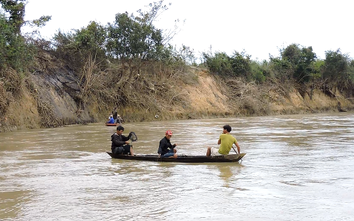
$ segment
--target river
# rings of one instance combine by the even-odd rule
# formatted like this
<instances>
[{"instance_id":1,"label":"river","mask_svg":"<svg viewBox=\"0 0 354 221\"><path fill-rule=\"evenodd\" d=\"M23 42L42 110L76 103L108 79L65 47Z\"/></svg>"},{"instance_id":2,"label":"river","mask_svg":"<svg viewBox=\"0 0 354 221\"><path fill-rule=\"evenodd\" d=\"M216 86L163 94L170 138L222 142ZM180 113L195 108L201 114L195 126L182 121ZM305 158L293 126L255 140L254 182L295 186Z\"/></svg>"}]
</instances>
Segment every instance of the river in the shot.
<instances>
[{"instance_id":1,"label":"river","mask_svg":"<svg viewBox=\"0 0 354 221\"><path fill-rule=\"evenodd\" d=\"M223 124L230 124L233 128L232 133L237 139L242 151L247 153L241 163L206 163L196 164L134 161L111 159L105 151L110 151L110 135L115 132L115 127L107 127L100 124L78 125L49 129L24 130L8 133L0 133L0 220L18 220L23 221L36 220L93 220L259 220L265 221L286 220L353 220L354 212L354 113L333 113L328 114L297 115L233 118L149 122L124 124L126 134L133 130L139 138L133 143L136 154L152 154L156 153L159 140L164 136L164 132L168 129L173 130L172 143L177 143L178 153L189 155L205 154L207 146L216 146Z\"/></svg>"}]
</instances>

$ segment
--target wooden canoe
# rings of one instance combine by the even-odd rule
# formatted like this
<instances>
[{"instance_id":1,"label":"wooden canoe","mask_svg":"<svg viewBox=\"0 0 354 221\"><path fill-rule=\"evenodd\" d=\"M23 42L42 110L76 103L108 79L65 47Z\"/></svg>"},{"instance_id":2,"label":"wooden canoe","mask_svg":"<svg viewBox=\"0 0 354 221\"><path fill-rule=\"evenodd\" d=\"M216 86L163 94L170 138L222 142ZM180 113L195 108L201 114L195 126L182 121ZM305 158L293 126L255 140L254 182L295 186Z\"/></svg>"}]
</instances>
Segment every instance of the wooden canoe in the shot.
<instances>
[{"instance_id":1,"label":"wooden canoe","mask_svg":"<svg viewBox=\"0 0 354 221\"><path fill-rule=\"evenodd\" d=\"M110 152L107 152L112 158L130 160L150 161L169 162L175 162L194 163L215 162L237 162L243 158L246 154L247 153L236 154L232 154L224 156L206 157L208 156L198 155L189 155L191 156L184 155L180 155L179 154L177 158L159 158L158 155L133 155L135 156L127 155L115 155Z\"/></svg>"},{"instance_id":2,"label":"wooden canoe","mask_svg":"<svg viewBox=\"0 0 354 221\"><path fill-rule=\"evenodd\" d=\"M107 123L106 121L106 126L117 126L117 123Z\"/></svg>"}]
</instances>

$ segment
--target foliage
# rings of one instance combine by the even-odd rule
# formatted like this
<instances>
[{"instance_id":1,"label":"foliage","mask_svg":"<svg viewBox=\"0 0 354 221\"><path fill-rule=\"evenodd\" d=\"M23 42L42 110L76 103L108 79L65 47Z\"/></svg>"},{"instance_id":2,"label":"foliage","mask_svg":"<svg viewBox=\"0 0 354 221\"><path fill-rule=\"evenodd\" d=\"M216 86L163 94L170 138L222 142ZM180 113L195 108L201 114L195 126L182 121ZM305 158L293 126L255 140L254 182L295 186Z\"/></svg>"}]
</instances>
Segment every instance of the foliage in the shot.
<instances>
[{"instance_id":1,"label":"foliage","mask_svg":"<svg viewBox=\"0 0 354 221\"><path fill-rule=\"evenodd\" d=\"M105 40L106 40L106 31L104 27L99 24L95 22L91 21L87 27L77 31L75 37L75 43L77 44L77 48L78 48L93 52L93 54L101 54L103 52Z\"/></svg>"},{"instance_id":2,"label":"foliage","mask_svg":"<svg viewBox=\"0 0 354 221\"><path fill-rule=\"evenodd\" d=\"M38 26L44 26L46 22L50 20L51 16L43 16L40 18L31 22L24 20L26 0L0 0L0 3L5 14L0 13L0 31L1 29L0 38L0 69L8 68L12 68L22 73L25 70L28 63L32 58L34 53L33 46L22 36L21 32L21 28L24 24L28 23L32 23Z\"/></svg>"},{"instance_id":3,"label":"foliage","mask_svg":"<svg viewBox=\"0 0 354 221\"><path fill-rule=\"evenodd\" d=\"M225 53L223 52L218 52L213 55L211 54L203 53L204 61L211 72L222 76L223 75L227 76L228 75L233 75L233 73L231 61L230 57Z\"/></svg>"},{"instance_id":4,"label":"foliage","mask_svg":"<svg viewBox=\"0 0 354 221\"><path fill-rule=\"evenodd\" d=\"M167 5L163 5L164 0L159 0L161 1L150 3L149 6L149 10L146 12L141 9L138 10L139 17L137 17L137 19L143 21L144 19L146 23L153 24L163 12L167 11L168 9ZM180 23L180 19L176 19L174 24L173 29L170 29L161 31L163 35L162 36L162 44L166 46L169 44L169 43L177 33L179 29L178 23L179 24ZM171 4L172 3L167 4L170 6Z\"/></svg>"},{"instance_id":5,"label":"foliage","mask_svg":"<svg viewBox=\"0 0 354 221\"><path fill-rule=\"evenodd\" d=\"M267 70L268 66L267 67L268 63L266 61L261 64L255 61L252 61L250 64L250 71L252 74L252 79L254 79L256 83L261 83L265 82L267 77L265 76L269 76L269 71Z\"/></svg>"},{"instance_id":6,"label":"foliage","mask_svg":"<svg viewBox=\"0 0 354 221\"><path fill-rule=\"evenodd\" d=\"M313 81L319 80L322 76L321 72L323 68L325 63L324 60L316 60L316 61L312 63L312 74L311 72L310 76Z\"/></svg>"},{"instance_id":7,"label":"foliage","mask_svg":"<svg viewBox=\"0 0 354 221\"><path fill-rule=\"evenodd\" d=\"M5 11L6 12L10 14L9 18L8 19L9 25L13 27L15 29L13 30L16 34L20 34L20 32L21 28L24 23L25 8L26 0L0 0L2 7Z\"/></svg>"},{"instance_id":8,"label":"foliage","mask_svg":"<svg viewBox=\"0 0 354 221\"><path fill-rule=\"evenodd\" d=\"M166 64L173 62L179 63L182 59L185 62L195 63L195 59L192 49L185 46L179 51L169 45L165 45L168 40L164 38L162 30L157 28L153 24L160 14L168 9L162 0L158 2L150 3L148 11L138 10L138 15L128 14L128 12L116 14L115 21L104 27L92 21L86 28L69 33L63 33L59 31L54 38L54 44L57 55L73 64L70 66L84 67L83 62L89 53L94 57L97 62L107 61L107 56L114 62L119 62L128 64L131 73L135 69L139 69L142 63L146 61L162 61ZM172 36L168 36L169 40Z\"/></svg>"},{"instance_id":9,"label":"foliage","mask_svg":"<svg viewBox=\"0 0 354 221\"><path fill-rule=\"evenodd\" d=\"M73 62L71 63L76 63L76 59L75 52L76 50L74 46L74 37L72 33L64 33L59 30L58 33L55 34L53 38L53 45L55 48L56 55L60 58L70 62L71 61Z\"/></svg>"},{"instance_id":10,"label":"foliage","mask_svg":"<svg viewBox=\"0 0 354 221\"><path fill-rule=\"evenodd\" d=\"M137 94L142 93L143 89L139 88L141 83L149 85L151 84L146 80L142 82L135 82L137 79L150 79L145 76L151 73L144 71L149 68L152 73L162 73L171 76L181 72L185 66L186 61L194 62L193 52L189 47L183 46L179 52L170 45L164 45L162 31L153 25L155 19L168 8L164 5L162 1L149 4L149 11L145 12L139 10L137 16L127 13L118 13L115 18L114 22L104 27L92 21L87 27L68 33L63 33L59 31L54 38L55 54L69 64L78 78L78 84L80 88L80 104L85 105L88 96L95 95L100 96L105 93L99 90L103 88L116 91L117 97L113 103L126 104L128 100L131 102L137 99L135 93L131 94L133 89ZM169 67L170 69L176 71L172 74L161 71L161 66Z\"/></svg>"},{"instance_id":11,"label":"foliage","mask_svg":"<svg viewBox=\"0 0 354 221\"><path fill-rule=\"evenodd\" d=\"M128 13L118 13L114 24L109 24L108 29L108 41L107 45L108 53L114 58L118 58L123 60L133 58L148 59L157 59L160 52L163 46L162 43L162 35L161 30L157 29L151 24L150 20L144 17L143 18L137 17L133 15L128 15Z\"/></svg>"},{"instance_id":12,"label":"foliage","mask_svg":"<svg viewBox=\"0 0 354 221\"><path fill-rule=\"evenodd\" d=\"M47 22L51 20L51 16L42 16L38 19L34 19L36 20L30 21L30 22L32 26L41 27L45 26Z\"/></svg>"},{"instance_id":13,"label":"foliage","mask_svg":"<svg viewBox=\"0 0 354 221\"><path fill-rule=\"evenodd\" d=\"M145 12L141 9L140 9L137 11L140 17L136 17L137 20L143 23L152 25L155 20L165 11L169 9L168 8L167 5L163 5L164 0L161 0L158 2L149 3L149 10L146 12ZM171 3L168 4L171 5Z\"/></svg>"},{"instance_id":14,"label":"foliage","mask_svg":"<svg viewBox=\"0 0 354 221\"><path fill-rule=\"evenodd\" d=\"M16 33L16 27L12 26L5 17L4 15L0 14L0 28L1 32L0 37L0 69L10 68L10 67L20 71L24 69L25 65L31 56L29 53L29 47L25 43L25 39L20 35Z\"/></svg>"},{"instance_id":15,"label":"foliage","mask_svg":"<svg viewBox=\"0 0 354 221\"><path fill-rule=\"evenodd\" d=\"M275 76L282 80L288 80L293 79L297 82L301 84L309 81L311 78L313 72L312 68L316 58L316 54L313 51L312 47L307 47L307 48L300 46L297 44L292 44L280 51L281 57L279 58L271 58L271 62L273 63L274 70L277 74Z\"/></svg>"},{"instance_id":16,"label":"foliage","mask_svg":"<svg viewBox=\"0 0 354 221\"><path fill-rule=\"evenodd\" d=\"M293 69L291 64L290 61L286 60L284 60L278 57L279 58L270 57L270 67L272 71L272 76L277 79L278 79L282 82L288 81L293 78L291 77L293 74Z\"/></svg>"},{"instance_id":17,"label":"foliage","mask_svg":"<svg viewBox=\"0 0 354 221\"><path fill-rule=\"evenodd\" d=\"M7 62L7 53L9 45L8 39L12 32L12 30L11 26L8 25L4 15L2 14L0 14L0 28L1 32L0 37L0 72L5 66Z\"/></svg>"},{"instance_id":18,"label":"foliage","mask_svg":"<svg viewBox=\"0 0 354 221\"><path fill-rule=\"evenodd\" d=\"M327 83L328 84L332 86L336 85L341 88L348 88L354 83L352 79L354 78L353 65L353 61L350 60L348 55L344 54L341 53L340 49L339 49L335 51L326 51L326 57L324 62L323 71L323 77L324 79Z\"/></svg>"},{"instance_id":19,"label":"foliage","mask_svg":"<svg viewBox=\"0 0 354 221\"><path fill-rule=\"evenodd\" d=\"M251 56L245 53L247 52L243 51L240 53L236 51L235 51L230 61L232 66L233 72L235 76L244 77L249 81L254 80L252 79L251 70L251 65L250 67L251 60Z\"/></svg>"},{"instance_id":20,"label":"foliage","mask_svg":"<svg viewBox=\"0 0 354 221\"><path fill-rule=\"evenodd\" d=\"M353 85L354 83L354 60L352 60L350 61L349 70L349 76L350 80L352 83Z\"/></svg>"},{"instance_id":21,"label":"foliage","mask_svg":"<svg viewBox=\"0 0 354 221\"><path fill-rule=\"evenodd\" d=\"M106 33L106 29L101 25L95 22L91 21L86 28L82 28L66 34L59 31L54 37L54 46L56 47L56 51L57 55L67 61L71 66L75 70L79 71L84 66L86 61L89 56L103 65L106 61L105 49Z\"/></svg>"},{"instance_id":22,"label":"foliage","mask_svg":"<svg viewBox=\"0 0 354 221\"><path fill-rule=\"evenodd\" d=\"M180 49L181 50L172 49L170 50L176 52L175 58L178 60L185 62L191 65L195 65L196 63L196 57L195 57L193 49L190 48L190 47L183 45L182 46Z\"/></svg>"},{"instance_id":23,"label":"foliage","mask_svg":"<svg viewBox=\"0 0 354 221\"><path fill-rule=\"evenodd\" d=\"M244 51L240 52L235 51L232 57L229 57L226 53L220 52L213 54L203 53L204 62L211 72L222 76L237 77L241 77L249 81L256 81L257 83L261 83L265 81L265 70L258 63L251 60L251 56Z\"/></svg>"},{"instance_id":24,"label":"foliage","mask_svg":"<svg viewBox=\"0 0 354 221\"><path fill-rule=\"evenodd\" d=\"M123 61L134 59L148 61L146 60L165 61L171 61L173 52L173 47L168 46L168 43L176 33L176 23L175 26L175 30L164 33L163 30L159 29L154 26L154 23L161 14L169 8L163 4L163 0L162 1L150 3L147 11L139 10L137 11L138 15L128 14L128 12L116 14L115 21L112 23L108 23L107 32L108 30L107 47L107 54L113 58ZM180 57L190 59L192 58L187 47L183 46ZM176 20L177 23L180 20Z\"/></svg>"}]
</instances>

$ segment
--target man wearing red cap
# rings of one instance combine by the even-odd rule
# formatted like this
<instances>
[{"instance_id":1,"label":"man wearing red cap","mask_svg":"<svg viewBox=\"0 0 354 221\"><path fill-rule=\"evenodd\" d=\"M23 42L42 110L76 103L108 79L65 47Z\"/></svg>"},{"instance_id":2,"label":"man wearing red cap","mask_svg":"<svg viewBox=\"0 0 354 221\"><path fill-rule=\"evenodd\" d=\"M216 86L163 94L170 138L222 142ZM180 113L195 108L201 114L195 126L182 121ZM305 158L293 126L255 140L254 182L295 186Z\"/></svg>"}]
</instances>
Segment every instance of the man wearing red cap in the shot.
<instances>
[{"instance_id":1,"label":"man wearing red cap","mask_svg":"<svg viewBox=\"0 0 354 221\"><path fill-rule=\"evenodd\" d=\"M177 153L176 155L177 150L174 148L178 145L174 144L172 145L170 141L170 139L172 136L172 132L171 130L167 130L165 134L165 137L160 140L158 151L159 156L162 157L177 158Z\"/></svg>"}]
</instances>

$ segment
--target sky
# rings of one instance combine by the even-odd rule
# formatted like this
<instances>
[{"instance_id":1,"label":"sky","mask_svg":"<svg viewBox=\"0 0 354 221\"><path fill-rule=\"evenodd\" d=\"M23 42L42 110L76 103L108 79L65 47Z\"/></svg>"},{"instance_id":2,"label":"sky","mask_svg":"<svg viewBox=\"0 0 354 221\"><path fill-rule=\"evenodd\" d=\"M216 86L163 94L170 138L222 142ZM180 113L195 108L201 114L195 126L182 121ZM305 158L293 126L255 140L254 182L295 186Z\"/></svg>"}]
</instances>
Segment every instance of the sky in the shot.
<instances>
[{"instance_id":1,"label":"sky","mask_svg":"<svg viewBox=\"0 0 354 221\"><path fill-rule=\"evenodd\" d=\"M268 60L270 55L277 58L280 54L279 50L285 48L291 44L297 44L302 47L312 47L318 58L325 59L325 52L340 49L343 54L348 54L350 58L354 58L354 34L352 30L354 19L351 0L222 0L164 0L165 4L171 3L168 10L160 15L154 26L164 30L173 29L175 19L185 22L180 22L180 29L170 43L176 47L187 46L194 50L196 57L201 57L202 52L225 52L231 57L235 51L240 52L244 51L254 60L262 61ZM53 17L44 28L40 28L41 36L49 40L60 30L65 33L77 29L86 27L90 21L95 21L104 26L115 21L115 14L127 12L136 14L137 9L147 10L147 5L157 0L52 0L29 0L26 7L25 20L37 19L43 15L49 15Z\"/></svg>"}]
</instances>

